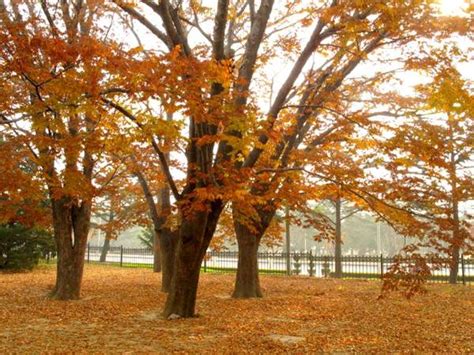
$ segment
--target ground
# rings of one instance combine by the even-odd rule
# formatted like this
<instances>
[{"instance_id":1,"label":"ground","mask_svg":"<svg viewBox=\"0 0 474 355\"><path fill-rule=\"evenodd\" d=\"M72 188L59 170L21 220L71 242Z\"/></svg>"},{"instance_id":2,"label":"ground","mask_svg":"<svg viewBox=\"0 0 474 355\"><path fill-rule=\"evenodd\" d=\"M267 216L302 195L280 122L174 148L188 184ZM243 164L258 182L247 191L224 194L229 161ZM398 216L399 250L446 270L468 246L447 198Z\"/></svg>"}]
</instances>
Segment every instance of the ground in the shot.
<instances>
[{"instance_id":1,"label":"ground","mask_svg":"<svg viewBox=\"0 0 474 355\"><path fill-rule=\"evenodd\" d=\"M293 352L298 353L320 351L342 352L355 351L409 352L416 351L474 352L474 288L470 286L433 285L428 287L429 293L409 300L394 294L385 299L377 300L380 290L379 281L327 280L303 277L263 276L261 281L266 298L253 300L234 300L229 297L233 283L233 275L203 274L201 280L197 304L198 318L169 321L159 317L166 296L159 291L159 276L148 269L133 269L90 265L86 267L81 300L68 302L48 300L47 294L54 282L54 268L45 266L31 273L0 274L0 353L79 352L123 353L128 352L241 353Z\"/></svg>"}]
</instances>

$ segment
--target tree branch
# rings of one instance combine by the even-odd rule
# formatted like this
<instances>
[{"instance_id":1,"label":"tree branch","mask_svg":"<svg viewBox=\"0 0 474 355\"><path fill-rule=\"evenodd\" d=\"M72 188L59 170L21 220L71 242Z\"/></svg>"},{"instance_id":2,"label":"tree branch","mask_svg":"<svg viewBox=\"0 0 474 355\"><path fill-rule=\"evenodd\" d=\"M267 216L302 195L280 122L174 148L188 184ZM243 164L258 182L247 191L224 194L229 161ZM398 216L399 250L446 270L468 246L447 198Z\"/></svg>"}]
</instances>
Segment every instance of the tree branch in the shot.
<instances>
[{"instance_id":1,"label":"tree branch","mask_svg":"<svg viewBox=\"0 0 474 355\"><path fill-rule=\"evenodd\" d=\"M155 151L158 155L160 162L161 168L167 179L168 185L169 185L174 197L178 201L182 198L173 179L165 153L163 153L155 139L151 136L151 142L153 147ZM126 117L136 124L139 128L144 129L143 125L138 121L136 116L131 113L120 105L113 102L105 98L102 98L102 101L109 106L121 113Z\"/></svg>"},{"instance_id":2,"label":"tree branch","mask_svg":"<svg viewBox=\"0 0 474 355\"><path fill-rule=\"evenodd\" d=\"M224 49L224 43L225 33L227 21L227 16L229 4L229 0L218 0L217 10L215 18L215 22L213 40L213 49L215 60L219 61L225 58Z\"/></svg>"},{"instance_id":3,"label":"tree branch","mask_svg":"<svg viewBox=\"0 0 474 355\"><path fill-rule=\"evenodd\" d=\"M124 11L137 20L165 44L168 48L168 49L172 50L174 46L173 45L169 37L150 22L147 18L131 7L124 5L121 0L111 0Z\"/></svg>"}]
</instances>

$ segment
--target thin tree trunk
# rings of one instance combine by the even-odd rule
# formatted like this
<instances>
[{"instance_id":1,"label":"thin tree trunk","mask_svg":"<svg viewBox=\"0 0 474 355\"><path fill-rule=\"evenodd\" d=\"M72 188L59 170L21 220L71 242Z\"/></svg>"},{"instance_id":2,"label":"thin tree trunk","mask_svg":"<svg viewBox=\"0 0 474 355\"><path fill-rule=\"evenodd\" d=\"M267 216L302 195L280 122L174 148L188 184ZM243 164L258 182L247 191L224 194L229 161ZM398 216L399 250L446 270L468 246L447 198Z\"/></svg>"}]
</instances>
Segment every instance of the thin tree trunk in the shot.
<instances>
[{"instance_id":1,"label":"thin tree trunk","mask_svg":"<svg viewBox=\"0 0 474 355\"><path fill-rule=\"evenodd\" d=\"M450 284L456 284L457 282L459 267L460 249L457 245L453 247L452 257L450 266L449 281Z\"/></svg>"},{"instance_id":2,"label":"thin tree trunk","mask_svg":"<svg viewBox=\"0 0 474 355\"><path fill-rule=\"evenodd\" d=\"M140 183L148 205L155 232L154 247L154 270L158 272L158 259L160 263L160 268L162 275L162 292L168 292L170 288L174 265L174 260L176 252L176 246L178 237L177 233L164 226L168 217L171 213L170 190L168 186L161 189L159 197L159 212L155 204L151 190L145 177L139 170L135 174ZM158 238L159 243L156 242Z\"/></svg>"},{"instance_id":3,"label":"thin tree trunk","mask_svg":"<svg viewBox=\"0 0 474 355\"><path fill-rule=\"evenodd\" d=\"M235 285L232 297L237 298L257 298L263 296L259 281L258 260L258 249L261 237L253 234L244 225L239 224L235 226L235 230L237 237L239 251L238 254L238 265Z\"/></svg>"},{"instance_id":4,"label":"thin tree trunk","mask_svg":"<svg viewBox=\"0 0 474 355\"><path fill-rule=\"evenodd\" d=\"M337 196L335 203L336 216L335 225L335 278L341 278L342 276L342 230L341 207L342 205L340 196Z\"/></svg>"},{"instance_id":5,"label":"thin tree trunk","mask_svg":"<svg viewBox=\"0 0 474 355\"><path fill-rule=\"evenodd\" d=\"M162 255L160 238L160 234L158 230L157 231L156 226L153 230L153 271L156 272L161 272L162 270Z\"/></svg>"},{"instance_id":6,"label":"thin tree trunk","mask_svg":"<svg viewBox=\"0 0 474 355\"><path fill-rule=\"evenodd\" d=\"M99 261L101 262L105 262L108 252L110 249L110 237L109 233L107 233L103 244Z\"/></svg>"},{"instance_id":7,"label":"thin tree trunk","mask_svg":"<svg viewBox=\"0 0 474 355\"><path fill-rule=\"evenodd\" d=\"M459 267L460 247L464 241L460 229L459 213L458 186L456 170L456 156L453 150L450 155L450 177L452 200L452 216L453 220L452 239L452 254L450 266L449 283L452 284L456 284L457 280ZM450 130L450 138L452 144L454 141L452 130Z\"/></svg>"},{"instance_id":8,"label":"thin tree trunk","mask_svg":"<svg viewBox=\"0 0 474 355\"><path fill-rule=\"evenodd\" d=\"M461 236L459 222L459 217L458 202L455 196L453 199L453 218L452 253L450 266L449 281L450 284L456 284L457 282L459 268L460 250L460 246L464 239ZM453 192L453 196L454 194L457 192Z\"/></svg>"},{"instance_id":9,"label":"thin tree trunk","mask_svg":"<svg viewBox=\"0 0 474 355\"><path fill-rule=\"evenodd\" d=\"M108 227L105 237L102 249L100 258L100 262L105 262L106 260L107 255L110 248L110 241L112 238L112 231ZM109 195L110 205L108 220L108 223L112 223L114 219L114 200L111 195Z\"/></svg>"}]
</instances>

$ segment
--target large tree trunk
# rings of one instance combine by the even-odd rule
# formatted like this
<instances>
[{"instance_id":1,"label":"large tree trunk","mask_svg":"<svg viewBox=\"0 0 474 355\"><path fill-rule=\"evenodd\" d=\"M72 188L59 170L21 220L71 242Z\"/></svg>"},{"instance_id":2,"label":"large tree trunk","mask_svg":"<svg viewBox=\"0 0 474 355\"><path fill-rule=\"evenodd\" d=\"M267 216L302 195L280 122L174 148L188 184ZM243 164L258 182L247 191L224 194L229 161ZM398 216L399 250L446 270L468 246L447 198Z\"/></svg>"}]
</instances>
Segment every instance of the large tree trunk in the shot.
<instances>
[{"instance_id":1,"label":"large tree trunk","mask_svg":"<svg viewBox=\"0 0 474 355\"><path fill-rule=\"evenodd\" d=\"M269 204L263 207L258 206L256 209L259 218L258 223L256 220L253 228L254 232L247 226L238 221L240 213L236 207L233 211L234 226L239 248L238 266L236 280L234 287L233 297L238 298L252 298L263 297L259 282L258 259L258 248L261 240L270 223L276 212L276 208L273 204Z\"/></svg>"},{"instance_id":2,"label":"large tree trunk","mask_svg":"<svg viewBox=\"0 0 474 355\"><path fill-rule=\"evenodd\" d=\"M52 298L60 300L76 300L80 298L81 285L83 273L85 247L83 251L78 249L70 248L63 246L58 251L57 274L56 284L51 294Z\"/></svg>"},{"instance_id":3,"label":"large tree trunk","mask_svg":"<svg viewBox=\"0 0 474 355\"><path fill-rule=\"evenodd\" d=\"M195 212L193 215L183 219L180 225L172 280L166 303L165 308L163 313L165 317L193 317L195 314L195 305L201 264L207 249L216 229L218 219L223 207L221 200L210 203L209 212Z\"/></svg>"},{"instance_id":4,"label":"large tree trunk","mask_svg":"<svg viewBox=\"0 0 474 355\"><path fill-rule=\"evenodd\" d=\"M79 206L74 205L68 198L63 198L59 200L52 200L53 218L54 233L58 255L56 284L51 294L52 298L60 300L72 300L79 299L83 273L85 255L90 222L90 202L84 202Z\"/></svg>"},{"instance_id":5,"label":"large tree trunk","mask_svg":"<svg viewBox=\"0 0 474 355\"><path fill-rule=\"evenodd\" d=\"M238 265L235 285L232 297L237 298L255 298L264 296L263 295L260 287L258 265L258 249L261 237L252 234L250 230L244 226L237 223L235 226L235 231L237 236L238 246Z\"/></svg>"},{"instance_id":6,"label":"large tree trunk","mask_svg":"<svg viewBox=\"0 0 474 355\"><path fill-rule=\"evenodd\" d=\"M181 317L193 317L195 314L195 305L201 264L203 252L203 246L197 245L193 243L181 244L181 239L178 247L178 252L172 281L164 311L164 316L167 317L174 315Z\"/></svg>"}]
</instances>

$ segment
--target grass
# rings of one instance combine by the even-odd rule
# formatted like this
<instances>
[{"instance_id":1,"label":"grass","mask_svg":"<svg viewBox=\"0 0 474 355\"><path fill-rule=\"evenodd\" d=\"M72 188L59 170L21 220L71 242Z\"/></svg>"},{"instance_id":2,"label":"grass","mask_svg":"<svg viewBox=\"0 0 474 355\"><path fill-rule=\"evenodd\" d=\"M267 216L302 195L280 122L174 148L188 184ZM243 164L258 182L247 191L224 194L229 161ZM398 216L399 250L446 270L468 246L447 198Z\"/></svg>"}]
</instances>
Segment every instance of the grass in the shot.
<instances>
[{"instance_id":1,"label":"grass","mask_svg":"<svg viewBox=\"0 0 474 355\"><path fill-rule=\"evenodd\" d=\"M54 265L42 265L32 273L0 274L0 353L53 353L88 352L111 353L135 352L230 353L250 353L287 352L294 353L323 352L474 352L473 328L474 288L460 285L428 285L429 292L408 300L395 293L378 301L380 283L357 280L340 280L303 277L286 277L263 275L261 281L265 296L261 299L237 300L229 298L235 276L227 274L202 274L197 303L198 318L184 320L168 321L161 318L160 312L165 301L165 294L159 292L160 276L147 269L108 267L90 264L86 265L81 300L68 302L52 301L47 298L48 291L54 284Z\"/></svg>"}]
</instances>

